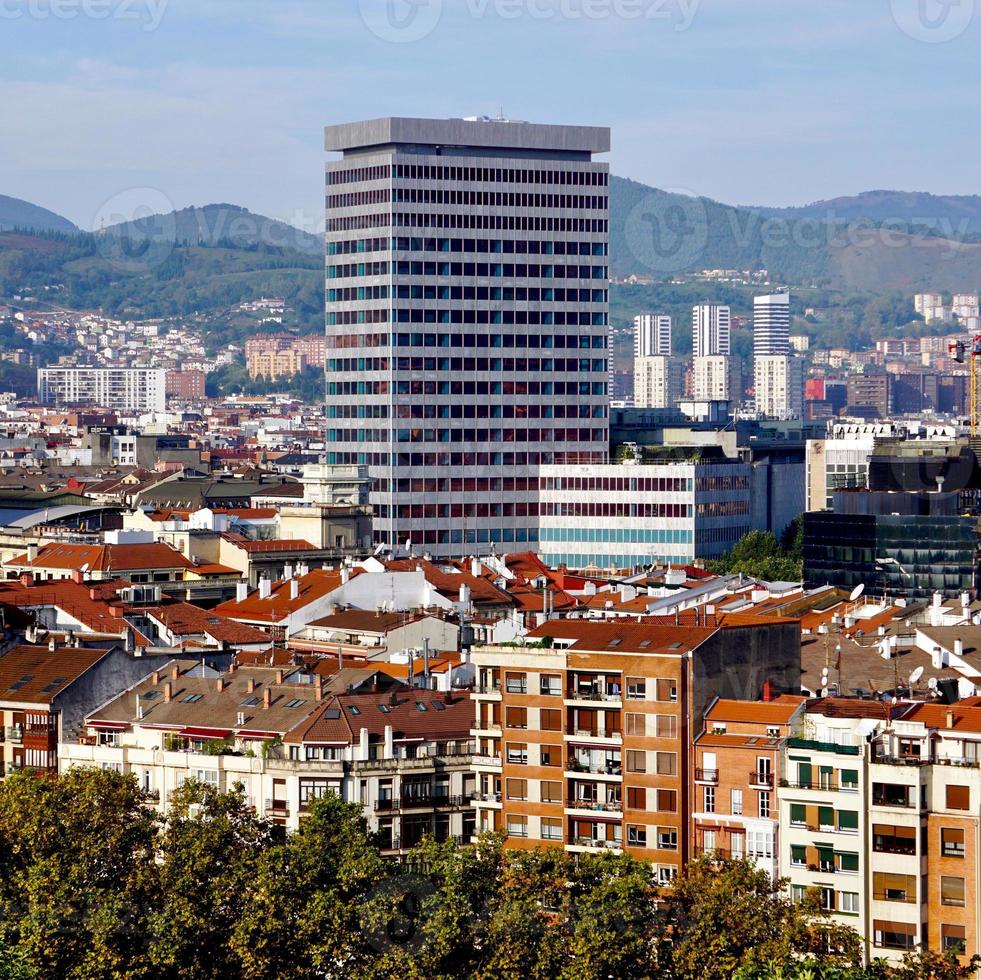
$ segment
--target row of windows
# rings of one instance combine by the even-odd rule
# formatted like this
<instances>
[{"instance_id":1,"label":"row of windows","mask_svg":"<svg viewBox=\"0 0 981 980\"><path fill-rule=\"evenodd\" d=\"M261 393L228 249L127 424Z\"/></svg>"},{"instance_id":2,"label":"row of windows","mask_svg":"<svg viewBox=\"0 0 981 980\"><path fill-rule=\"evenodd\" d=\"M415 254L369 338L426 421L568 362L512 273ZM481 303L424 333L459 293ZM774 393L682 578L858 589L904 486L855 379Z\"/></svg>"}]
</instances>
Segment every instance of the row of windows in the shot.
<instances>
[{"instance_id":1,"label":"row of windows","mask_svg":"<svg viewBox=\"0 0 981 980\"><path fill-rule=\"evenodd\" d=\"M325 232L331 233L393 227L402 228L438 228L483 231L502 231L609 235L609 219L503 215L497 214L453 213L386 213L365 213L341 217L327 217Z\"/></svg>"},{"instance_id":2,"label":"row of windows","mask_svg":"<svg viewBox=\"0 0 981 980\"><path fill-rule=\"evenodd\" d=\"M402 468L465 467L481 468L492 467L536 467L546 465L589 465L604 461L606 455L603 450L578 449L558 451L480 452L475 451L426 453L418 452L328 452L327 462L337 465L361 465Z\"/></svg>"},{"instance_id":3,"label":"row of windows","mask_svg":"<svg viewBox=\"0 0 981 980\"><path fill-rule=\"evenodd\" d=\"M399 346L448 348L497 349L525 348L532 349L605 349L609 346L607 334L524 334L507 332L487 334L439 333L400 333L396 334L380 333L353 334L336 333L328 337L327 349L349 349L378 346Z\"/></svg>"},{"instance_id":4,"label":"row of windows","mask_svg":"<svg viewBox=\"0 0 981 980\"><path fill-rule=\"evenodd\" d=\"M436 528L414 529L395 527L391 532L382 528L374 532L374 543L379 544L392 540L409 538L423 545L437 545L486 544L494 543L537 545L538 532L536 527L520 528L506 528L454 529Z\"/></svg>"},{"instance_id":5,"label":"row of windows","mask_svg":"<svg viewBox=\"0 0 981 980\"><path fill-rule=\"evenodd\" d=\"M480 477L402 478L392 480L378 479L374 481L373 488L376 492L409 493L465 492L469 493L486 492L533 492L537 487L537 479L533 477L517 477L513 476L491 477Z\"/></svg>"},{"instance_id":6,"label":"row of windows","mask_svg":"<svg viewBox=\"0 0 981 980\"><path fill-rule=\"evenodd\" d=\"M360 287L332 288L327 290L327 302L349 302L375 300L384 300L389 298L389 286L358 286Z\"/></svg>"},{"instance_id":7,"label":"row of windows","mask_svg":"<svg viewBox=\"0 0 981 980\"><path fill-rule=\"evenodd\" d=\"M472 394L511 395L533 395L550 396L554 395L603 396L607 394L608 383L601 382L525 381L427 381L426 380L400 380L395 383L396 394L468 395Z\"/></svg>"},{"instance_id":8,"label":"row of windows","mask_svg":"<svg viewBox=\"0 0 981 980\"><path fill-rule=\"evenodd\" d=\"M512 208L532 209L587 210L606 211L610 200L604 195L522 193L466 189L459 191L427 187L396 187L390 197L398 204L418 204L438 206ZM358 204L384 203L389 200L389 193L386 189L349 194L328 196L328 207L354 206ZM349 204L337 203L332 205L331 201L344 201L348 199L366 197L366 200Z\"/></svg>"},{"instance_id":9,"label":"row of windows","mask_svg":"<svg viewBox=\"0 0 981 980\"><path fill-rule=\"evenodd\" d=\"M484 287L417 285L399 285L394 288L394 296L399 299L446 300L462 302L482 301L505 302L567 302L571 303L606 302L608 298L608 289L578 289L522 287Z\"/></svg>"},{"instance_id":10,"label":"row of windows","mask_svg":"<svg viewBox=\"0 0 981 980\"><path fill-rule=\"evenodd\" d=\"M397 371L462 372L559 373L608 373L608 364L606 358L446 358L398 357L393 359L385 358L327 358L327 371L348 372L356 370L389 370L390 366Z\"/></svg>"},{"instance_id":11,"label":"row of windows","mask_svg":"<svg viewBox=\"0 0 981 980\"><path fill-rule=\"evenodd\" d=\"M688 519L692 518L692 505L683 503L624 503L615 499L599 502L549 502L544 505L543 513L547 516L562 517L647 518L659 518ZM612 533L612 529L603 529L603 533ZM596 540L607 540L605 537Z\"/></svg>"},{"instance_id":12,"label":"row of windows","mask_svg":"<svg viewBox=\"0 0 981 980\"><path fill-rule=\"evenodd\" d=\"M619 477L615 478L603 477L549 477L542 478L541 488L544 492L562 490L612 492L618 493L631 492L659 492L690 493L692 489L692 479L682 477Z\"/></svg>"},{"instance_id":13,"label":"row of windows","mask_svg":"<svg viewBox=\"0 0 981 980\"><path fill-rule=\"evenodd\" d=\"M583 326L604 327L608 325L607 312L591 312L524 310L437 310L401 309L392 311L392 321L400 323L508 325ZM326 319L328 327L372 323L389 323L389 310L385 308L376 309L328 312Z\"/></svg>"},{"instance_id":14,"label":"row of windows","mask_svg":"<svg viewBox=\"0 0 981 980\"><path fill-rule=\"evenodd\" d=\"M361 254L380 251L425 252L439 252L505 254L605 256L609 253L607 242L568 241L564 240L525 240L474 238L449 238L397 236L362 239L335 240L327 243L327 255Z\"/></svg>"},{"instance_id":15,"label":"row of windows","mask_svg":"<svg viewBox=\"0 0 981 980\"><path fill-rule=\"evenodd\" d=\"M467 418L605 418L609 412L605 405L569 405L563 404L549 405L507 405L480 403L455 404L417 404L395 405L394 417L404 419Z\"/></svg>"},{"instance_id":16,"label":"row of windows","mask_svg":"<svg viewBox=\"0 0 981 980\"><path fill-rule=\"evenodd\" d=\"M691 544L692 534L691 530L669 529L606 528L576 528L541 528L541 538L543 542L562 543L577 543L656 544ZM540 510L544 510L547 505L540 505ZM542 516L553 516L543 513Z\"/></svg>"},{"instance_id":17,"label":"row of windows","mask_svg":"<svg viewBox=\"0 0 981 980\"><path fill-rule=\"evenodd\" d=\"M376 189L346 192L348 193L327 195L326 200L327 209L333 209L349 207L358 207L368 205L389 203L392 199L392 194L389 188Z\"/></svg>"},{"instance_id":18,"label":"row of windows","mask_svg":"<svg viewBox=\"0 0 981 980\"><path fill-rule=\"evenodd\" d=\"M456 261L434 262L400 260L392 263L393 273L402 276L449 276L459 278L504 278L605 280L609 278L608 266L600 264L576 264L489 262L460 262Z\"/></svg>"},{"instance_id":19,"label":"row of windows","mask_svg":"<svg viewBox=\"0 0 981 980\"><path fill-rule=\"evenodd\" d=\"M604 170L574 169L538 169L412 164L395 164L395 178L402 179L433 181L445 181L528 183L589 186L607 186L609 174Z\"/></svg>"},{"instance_id":20,"label":"row of windows","mask_svg":"<svg viewBox=\"0 0 981 980\"><path fill-rule=\"evenodd\" d=\"M525 502L513 502L511 503L477 504L425 504L399 505L395 507L381 505L376 509L380 517L402 520L421 520L508 517L538 517L538 505Z\"/></svg>"},{"instance_id":21,"label":"row of windows","mask_svg":"<svg viewBox=\"0 0 981 980\"><path fill-rule=\"evenodd\" d=\"M635 553L592 553L580 551L574 552L557 552L543 546L542 560L551 565L564 564L572 568L582 568L593 567L602 569L613 567L624 569L632 569L646 562L647 554L642 558ZM665 554L658 552L656 556L660 562L681 565L689 563L692 559L692 553L680 554Z\"/></svg>"},{"instance_id":22,"label":"row of windows","mask_svg":"<svg viewBox=\"0 0 981 980\"><path fill-rule=\"evenodd\" d=\"M389 180L392 175L392 166L388 164L342 169L328 169L325 182L329 185L377 180Z\"/></svg>"},{"instance_id":23,"label":"row of windows","mask_svg":"<svg viewBox=\"0 0 981 980\"><path fill-rule=\"evenodd\" d=\"M423 443L430 442L453 443L502 442L605 442L607 438L606 428L570 428L536 429L512 428L490 429L475 428L471 429L417 428L417 429L395 429L395 441L402 443ZM362 430L328 430L332 432L344 433L346 438Z\"/></svg>"}]
</instances>

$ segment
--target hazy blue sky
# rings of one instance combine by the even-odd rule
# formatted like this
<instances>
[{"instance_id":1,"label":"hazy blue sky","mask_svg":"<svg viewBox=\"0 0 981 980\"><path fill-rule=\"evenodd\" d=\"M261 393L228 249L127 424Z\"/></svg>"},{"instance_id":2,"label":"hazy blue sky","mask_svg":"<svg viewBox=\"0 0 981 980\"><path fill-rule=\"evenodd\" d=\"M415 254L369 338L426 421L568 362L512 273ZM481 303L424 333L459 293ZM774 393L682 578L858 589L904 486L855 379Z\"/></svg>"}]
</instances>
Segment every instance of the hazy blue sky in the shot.
<instances>
[{"instance_id":1,"label":"hazy blue sky","mask_svg":"<svg viewBox=\"0 0 981 980\"><path fill-rule=\"evenodd\" d=\"M734 203L797 204L873 188L979 193L981 12L972 0L343 0L0 0L0 192L42 203L88 228L108 202L146 197L178 206L226 200L315 229L322 209L322 128L325 123L385 115L455 116L499 113L532 121L611 125L613 133L612 171L665 188L680 189Z\"/></svg>"}]
</instances>

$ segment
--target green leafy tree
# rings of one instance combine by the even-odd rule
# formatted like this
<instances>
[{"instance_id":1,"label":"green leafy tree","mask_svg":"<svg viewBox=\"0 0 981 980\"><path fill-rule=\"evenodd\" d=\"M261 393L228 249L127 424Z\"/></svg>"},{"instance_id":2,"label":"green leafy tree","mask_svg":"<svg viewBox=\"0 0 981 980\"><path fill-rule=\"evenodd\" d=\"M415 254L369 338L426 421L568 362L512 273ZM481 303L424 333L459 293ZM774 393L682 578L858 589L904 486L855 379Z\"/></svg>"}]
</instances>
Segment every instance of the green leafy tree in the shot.
<instances>
[{"instance_id":1,"label":"green leafy tree","mask_svg":"<svg viewBox=\"0 0 981 980\"><path fill-rule=\"evenodd\" d=\"M789 551L785 549L772 532L754 531L749 532L737 541L730 552L717 561L706 563L710 569L722 574L742 573L750 576L773 581L801 581L803 574L802 556L796 549L796 527Z\"/></svg>"}]
</instances>

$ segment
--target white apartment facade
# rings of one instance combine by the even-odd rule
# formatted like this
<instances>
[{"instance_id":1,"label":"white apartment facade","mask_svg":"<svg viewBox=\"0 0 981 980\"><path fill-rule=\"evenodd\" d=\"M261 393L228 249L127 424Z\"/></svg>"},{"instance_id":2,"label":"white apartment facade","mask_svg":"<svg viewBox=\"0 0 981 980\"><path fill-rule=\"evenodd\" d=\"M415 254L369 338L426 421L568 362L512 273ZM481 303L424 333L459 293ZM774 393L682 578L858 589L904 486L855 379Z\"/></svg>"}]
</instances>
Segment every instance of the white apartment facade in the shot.
<instances>
[{"instance_id":1,"label":"white apartment facade","mask_svg":"<svg viewBox=\"0 0 981 980\"><path fill-rule=\"evenodd\" d=\"M68 368L53 367L37 369L38 398L41 403L58 406L91 405L128 413L161 412L166 410L165 370L144 368Z\"/></svg>"},{"instance_id":2,"label":"white apartment facade","mask_svg":"<svg viewBox=\"0 0 981 980\"><path fill-rule=\"evenodd\" d=\"M679 358L658 355L637 357L634 361L634 406L641 408L668 408L675 404L682 394L684 371L684 362Z\"/></svg>"},{"instance_id":3,"label":"white apartment facade","mask_svg":"<svg viewBox=\"0 0 981 980\"><path fill-rule=\"evenodd\" d=\"M704 303L693 306L693 335L692 352L694 357L730 354L731 322L730 307L726 305Z\"/></svg>"},{"instance_id":4,"label":"white apartment facade","mask_svg":"<svg viewBox=\"0 0 981 980\"><path fill-rule=\"evenodd\" d=\"M800 418L803 410L803 363L801 359L787 354L755 356L754 363L755 408L758 416L769 418Z\"/></svg>"},{"instance_id":5,"label":"white apartment facade","mask_svg":"<svg viewBox=\"0 0 981 980\"><path fill-rule=\"evenodd\" d=\"M741 375L739 359L731 356L718 354L693 357L693 379L692 398L697 401L727 401L737 404L741 399L742 392Z\"/></svg>"},{"instance_id":6,"label":"white apartment facade","mask_svg":"<svg viewBox=\"0 0 981 980\"><path fill-rule=\"evenodd\" d=\"M635 317L633 322L634 328L634 359L653 356L670 356L672 352L672 321L670 315L659 313L645 313Z\"/></svg>"}]
</instances>

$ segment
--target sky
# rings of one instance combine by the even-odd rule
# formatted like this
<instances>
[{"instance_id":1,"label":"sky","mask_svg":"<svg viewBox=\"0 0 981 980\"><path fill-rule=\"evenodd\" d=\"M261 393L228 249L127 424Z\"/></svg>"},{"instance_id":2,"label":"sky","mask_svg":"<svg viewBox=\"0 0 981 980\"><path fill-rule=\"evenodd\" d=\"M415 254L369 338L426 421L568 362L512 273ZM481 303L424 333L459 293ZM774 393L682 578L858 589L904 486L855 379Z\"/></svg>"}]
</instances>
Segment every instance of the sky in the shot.
<instances>
[{"instance_id":1,"label":"sky","mask_svg":"<svg viewBox=\"0 0 981 980\"><path fill-rule=\"evenodd\" d=\"M535 122L606 125L612 128L611 172L660 187L738 204L795 205L873 189L920 190L948 194L979 194L981 0L0 0L0 192L48 207L85 228L95 228L105 215L128 218L144 211L228 202L316 231L323 223L323 125L388 115L443 117L499 114Z\"/></svg>"}]
</instances>

